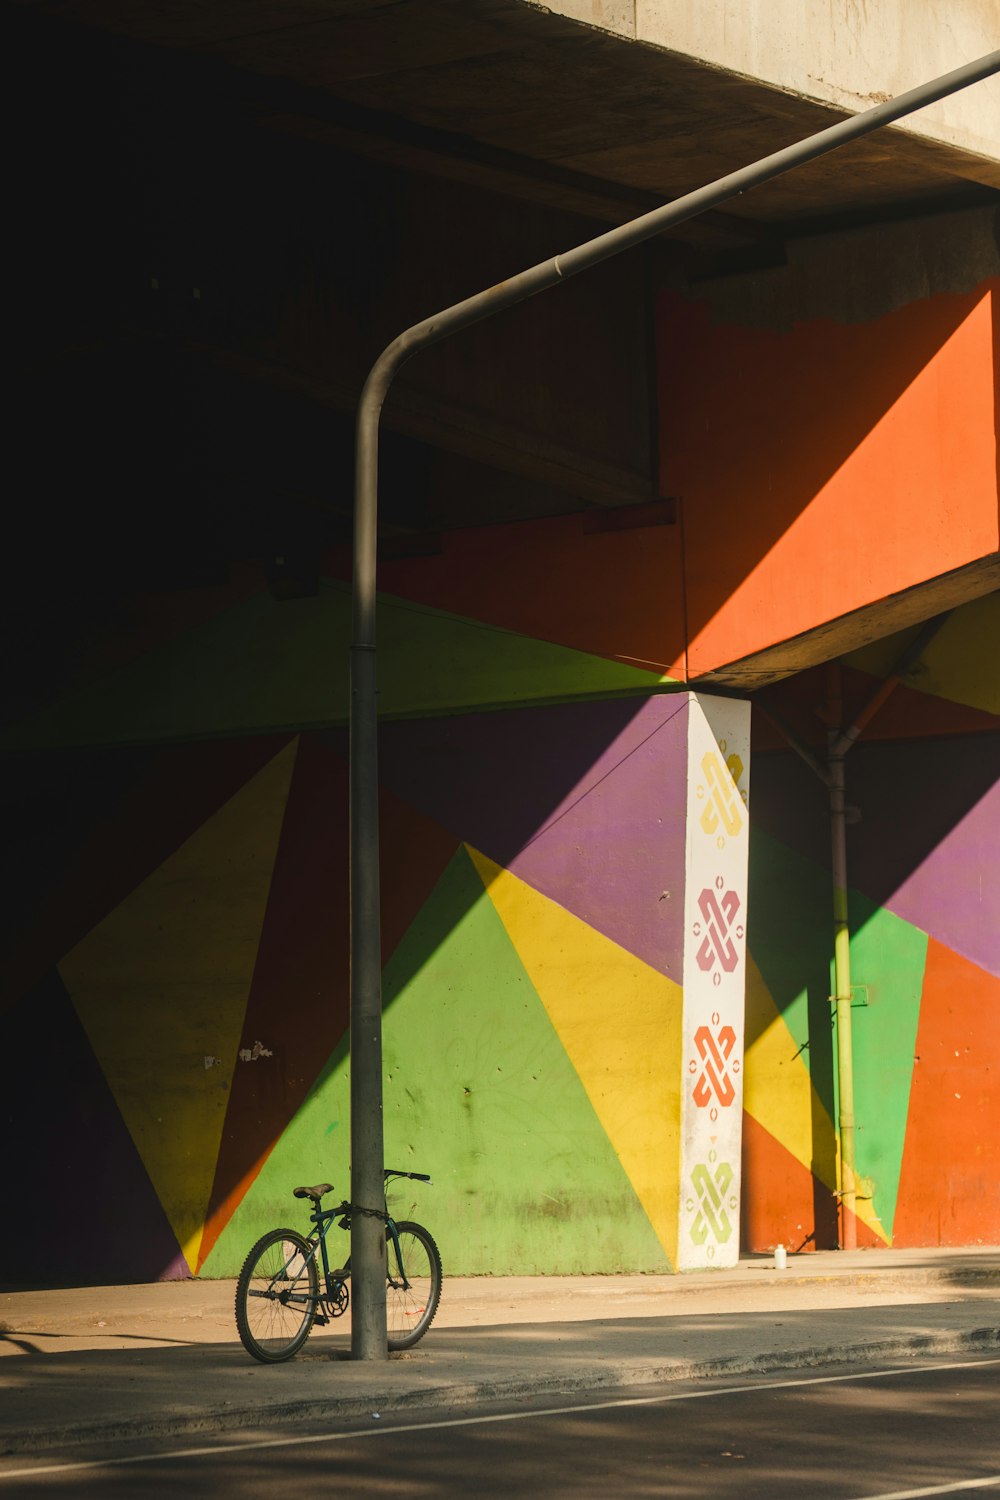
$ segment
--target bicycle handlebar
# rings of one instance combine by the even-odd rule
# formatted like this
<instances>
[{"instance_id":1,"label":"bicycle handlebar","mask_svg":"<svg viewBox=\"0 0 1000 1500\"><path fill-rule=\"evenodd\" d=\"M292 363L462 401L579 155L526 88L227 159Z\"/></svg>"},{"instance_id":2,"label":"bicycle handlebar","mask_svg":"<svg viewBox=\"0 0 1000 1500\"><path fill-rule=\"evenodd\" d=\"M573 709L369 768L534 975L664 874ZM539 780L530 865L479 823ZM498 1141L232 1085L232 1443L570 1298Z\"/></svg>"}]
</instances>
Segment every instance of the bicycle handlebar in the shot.
<instances>
[{"instance_id":1,"label":"bicycle handlebar","mask_svg":"<svg viewBox=\"0 0 1000 1500\"><path fill-rule=\"evenodd\" d=\"M403 1178L430 1183L432 1178L427 1174L403 1171L396 1169L384 1169L384 1177L386 1182L393 1177Z\"/></svg>"}]
</instances>

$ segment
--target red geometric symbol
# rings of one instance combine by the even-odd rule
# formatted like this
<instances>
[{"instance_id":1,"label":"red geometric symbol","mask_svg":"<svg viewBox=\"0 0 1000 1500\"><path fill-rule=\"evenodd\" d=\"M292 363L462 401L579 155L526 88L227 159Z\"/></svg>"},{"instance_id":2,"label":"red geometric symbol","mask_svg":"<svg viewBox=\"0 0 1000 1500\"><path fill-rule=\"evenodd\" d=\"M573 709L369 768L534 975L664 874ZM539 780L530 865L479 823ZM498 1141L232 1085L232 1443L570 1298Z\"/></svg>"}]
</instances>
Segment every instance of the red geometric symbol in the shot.
<instances>
[{"instance_id":1,"label":"red geometric symbol","mask_svg":"<svg viewBox=\"0 0 1000 1500\"><path fill-rule=\"evenodd\" d=\"M733 973L739 961L739 955L730 937L731 930L740 940L743 935L742 925L734 929L733 924L740 905L740 898L734 890L725 891L719 900L712 888L705 888L697 900L705 925L705 935L695 957L700 969L705 972L711 971L717 962L726 973ZM696 937L702 934L702 923L696 922L692 930ZM724 883L720 875L715 882L716 890L722 891ZM721 973L715 973L714 984L720 984Z\"/></svg>"},{"instance_id":2,"label":"red geometric symbol","mask_svg":"<svg viewBox=\"0 0 1000 1500\"><path fill-rule=\"evenodd\" d=\"M735 1045L736 1037L733 1029L730 1025L723 1026L715 1036L706 1024L697 1029L694 1040L698 1052L704 1066L694 1086L692 1098L698 1107L703 1108L711 1104L713 1094L723 1107L732 1104L735 1098L735 1089L729 1075L726 1065ZM733 1062L733 1072L739 1072L739 1060ZM692 1073L698 1066L693 1059L689 1066ZM712 1019L717 1023L719 1018L717 1012ZM713 1119L717 1113L713 1107L712 1113Z\"/></svg>"}]
</instances>

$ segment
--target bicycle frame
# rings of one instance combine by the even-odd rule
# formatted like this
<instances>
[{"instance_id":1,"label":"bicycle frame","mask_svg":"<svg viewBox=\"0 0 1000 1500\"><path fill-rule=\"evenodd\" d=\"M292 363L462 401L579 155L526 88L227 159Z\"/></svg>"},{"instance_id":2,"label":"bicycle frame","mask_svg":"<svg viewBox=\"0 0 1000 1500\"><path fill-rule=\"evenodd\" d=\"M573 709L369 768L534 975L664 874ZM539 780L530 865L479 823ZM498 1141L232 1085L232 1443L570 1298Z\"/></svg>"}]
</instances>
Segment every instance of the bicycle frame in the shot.
<instances>
[{"instance_id":1,"label":"bicycle frame","mask_svg":"<svg viewBox=\"0 0 1000 1500\"><path fill-rule=\"evenodd\" d=\"M321 1290L315 1298L311 1293L290 1291L281 1294L283 1300L290 1303L315 1304L315 1322L321 1326L346 1312L348 1303L347 1282L350 1278L351 1260L350 1255L342 1266L331 1272L326 1236L335 1220L344 1232L350 1229L352 1205L343 1200L336 1208L324 1209L316 1202L308 1216L314 1228L305 1236L311 1252L303 1263L303 1267L319 1253L322 1269ZM391 1240L398 1277L393 1277L387 1265L387 1274L405 1291L411 1287L406 1275L396 1222L387 1211L384 1216L387 1237ZM386 1172L387 1183L390 1176L418 1175ZM281 1270L286 1274L294 1257Z\"/></svg>"},{"instance_id":2,"label":"bicycle frame","mask_svg":"<svg viewBox=\"0 0 1000 1500\"><path fill-rule=\"evenodd\" d=\"M308 1216L314 1228L307 1234L306 1239L311 1248L309 1257L303 1261L303 1267L319 1253L322 1268L321 1289L316 1297L307 1292L288 1292L286 1301L304 1304L314 1304L316 1322L321 1325L346 1311L348 1301L346 1284L350 1274L350 1256L343 1266L332 1273L327 1246L327 1235L333 1223L339 1221L338 1227L347 1230L350 1224L350 1205L343 1202L335 1208L325 1210L317 1203ZM284 1267L286 1273L291 1260Z\"/></svg>"}]
</instances>

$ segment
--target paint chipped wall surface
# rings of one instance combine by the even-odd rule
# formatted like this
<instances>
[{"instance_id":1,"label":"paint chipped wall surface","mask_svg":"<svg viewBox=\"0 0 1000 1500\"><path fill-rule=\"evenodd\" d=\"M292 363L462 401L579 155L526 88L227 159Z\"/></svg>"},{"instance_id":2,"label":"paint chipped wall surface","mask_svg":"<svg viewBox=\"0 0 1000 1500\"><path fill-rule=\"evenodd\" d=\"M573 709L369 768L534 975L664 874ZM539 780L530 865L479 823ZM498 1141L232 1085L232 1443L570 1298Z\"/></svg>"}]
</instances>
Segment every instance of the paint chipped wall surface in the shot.
<instances>
[{"instance_id":1,"label":"paint chipped wall surface","mask_svg":"<svg viewBox=\"0 0 1000 1500\"><path fill-rule=\"evenodd\" d=\"M396 1206L434 1226L450 1273L675 1270L710 1236L721 1257L743 1249L835 1244L837 1190L826 806L821 785L766 733L755 748L749 895L713 864L718 838L737 826L738 802L713 803L685 693L397 721L383 728L382 764L386 1161L433 1174L434 1189L407 1188ZM3 1101L11 1164L5 1188L14 1221L34 1222L40 1184L57 1168L71 1234L5 1240L3 1276L23 1280L232 1275L259 1231L294 1214L289 1189L304 1179L348 1184L346 745L342 730L32 756L20 779L19 932L3 1025L11 1055L45 1059L9 1075ZM1000 1067L1000 912L997 908L1000 598L958 611L852 753L847 785L864 818L849 834L859 1170L866 1180L858 1242L902 1245L996 1241L997 1132L991 1082ZM860 654L846 668L851 701L864 701L906 639ZM807 735L823 682L806 673L779 689L784 713ZM726 984L740 993L746 915L746 1052ZM689 783L697 828L674 792L688 765L702 771ZM743 1204L731 1150L743 1103ZM690 857L698 827L707 835L704 870ZM697 984L705 988L704 1014L684 1008Z\"/></svg>"},{"instance_id":2,"label":"paint chipped wall surface","mask_svg":"<svg viewBox=\"0 0 1000 1500\"><path fill-rule=\"evenodd\" d=\"M661 1270L677 1263L685 817L666 788L686 776L689 695L406 722L387 726L382 747L386 1161L433 1173L435 1190L401 1206L431 1221L452 1272ZM303 1179L348 1184L346 746L342 734L308 734L99 756L85 774L77 846L66 848L22 971L22 997L5 1016L16 1046L27 1045L36 1026L59 1039L51 1116L39 1124L30 1074L4 1098L25 1180L12 1189L27 1208L37 1175L57 1152L86 1243L45 1242L5 1274L105 1274L133 1276L232 1275L260 1230L289 1216L291 1187ZM738 1221L722 1207L713 1222L735 1254ZM745 820L722 798L738 834Z\"/></svg>"},{"instance_id":3,"label":"paint chipped wall surface","mask_svg":"<svg viewBox=\"0 0 1000 1500\"><path fill-rule=\"evenodd\" d=\"M638 529L599 530L588 514L444 535L440 555L386 564L381 609L386 1158L433 1175L435 1188L407 1190L396 1206L434 1228L449 1272L672 1270L745 1248L834 1243L837 1186L826 805L809 772L765 734L755 742L748 889L725 841L746 840L749 758L723 708L686 689L696 673L997 552L993 286L924 299L889 326L828 329L819 318L765 335L685 303L670 332L693 339L684 380L666 375L664 471L680 502ZM33 1063L8 1073L0 1109L10 1145L5 1194L11 1223L35 1223L41 1185L58 1176L66 1233L4 1237L0 1275L25 1281L232 1274L260 1230L287 1220L296 1182L348 1179L347 586L344 559L331 557L318 596L278 603L253 571L235 569L228 585L138 603L135 632L7 734L8 953L2 1015L9 1054ZM850 755L847 786L863 817L850 831L858 1146L862 1242L948 1244L1000 1238L995 1079L999 1065L998 594L958 609ZM775 689L775 701L813 744L822 686L806 671ZM848 660L845 671L858 704L896 662L903 643L884 639ZM868 371L849 402L819 404L809 376L827 360ZM863 531L836 550L820 513L834 494ZM800 428L788 443L773 423L773 392L792 388ZM719 380L696 357L700 332L730 361ZM757 413L750 444L741 440L744 401ZM858 558L841 591L845 547ZM746 973L746 1052L739 999Z\"/></svg>"}]
</instances>

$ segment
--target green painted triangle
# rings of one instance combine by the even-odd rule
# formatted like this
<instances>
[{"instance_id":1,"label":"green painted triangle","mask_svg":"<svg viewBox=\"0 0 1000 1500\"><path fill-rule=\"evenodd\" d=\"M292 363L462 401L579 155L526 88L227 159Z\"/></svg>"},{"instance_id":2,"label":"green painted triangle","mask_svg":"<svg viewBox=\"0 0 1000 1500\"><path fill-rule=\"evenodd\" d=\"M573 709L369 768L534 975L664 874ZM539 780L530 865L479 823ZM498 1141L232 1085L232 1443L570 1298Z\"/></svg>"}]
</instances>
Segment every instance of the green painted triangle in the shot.
<instances>
[{"instance_id":1,"label":"green painted triangle","mask_svg":"<svg viewBox=\"0 0 1000 1500\"><path fill-rule=\"evenodd\" d=\"M466 852L458 851L390 961L384 976L385 1153L387 1165L431 1173L434 1187L407 1186L393 1205L398 1214L419 1218L436 1235L448 1274L555 1274L669 1270L662 1249L551 1023ZM232 1275L256 1236L270 1225L299 1222L289 1190L300 1181L327 1180L348 1193L349 1074L346 1050L340 1049L281 1138L205 1265L206 1275Z\"/></svg>"},{"instance_id":2,"label":"green painted triangle","mask_svg":"<svg viewBox=\"0 0 1000 1500\"><path fill-rule=\"evenodd\" d=\"M851 931L851 973L856 999L852 1014L856 1132L855 1151L857 1172L872 1182L874 1208L891 1239L901 1170L928 940L927 934L853 891L849 892L849 919Z\"/></svg>"},{"instance_id":3,"label":"green painted triangle","mask_svg":"<svg viewBox=\"0 0 1000 1500\"><path fill-rule=\"evenodd\" d=\"M662 1249L609 1140L467 852L457 853L438 888L387 967L384 990L391 1003L384 1034L386 1162L431 1173L436 1187L412 1196L414 1214L432 1216L445 1262L461 1274L592 1273L602 1271L668 1269Z\"/></svg>"},{"instance_id":4,"label":"green painted triangle","mask_svg":"<svg viewBox=\"0 0 1000 1500\"><path fill-rule=\"evenodd\" d=\"M277 603L267 592L248 599L101 679L90 683L4 733L3 742L9 749L40 746L155 742L167 739L243 734L275 729L327 727L347 720L351 601L349 586L325 580L317 597ZM643 691L666 681L657 674L389 596L380 596L378 618L379 662L379 711L383 718Z\"/></svg>"},{"instance_id":5,"label":"green painted triangle","mask_svg":"<svg viewBox=\"0 0 1000 1500\"><path fill-rule=\"evenodd\" d=\"M647 691L673 679L608 659L388 596L380 596L380 712L387 717L504 706L513 703L572 700L580 698Z\"/></svg>"}]
</instances>

